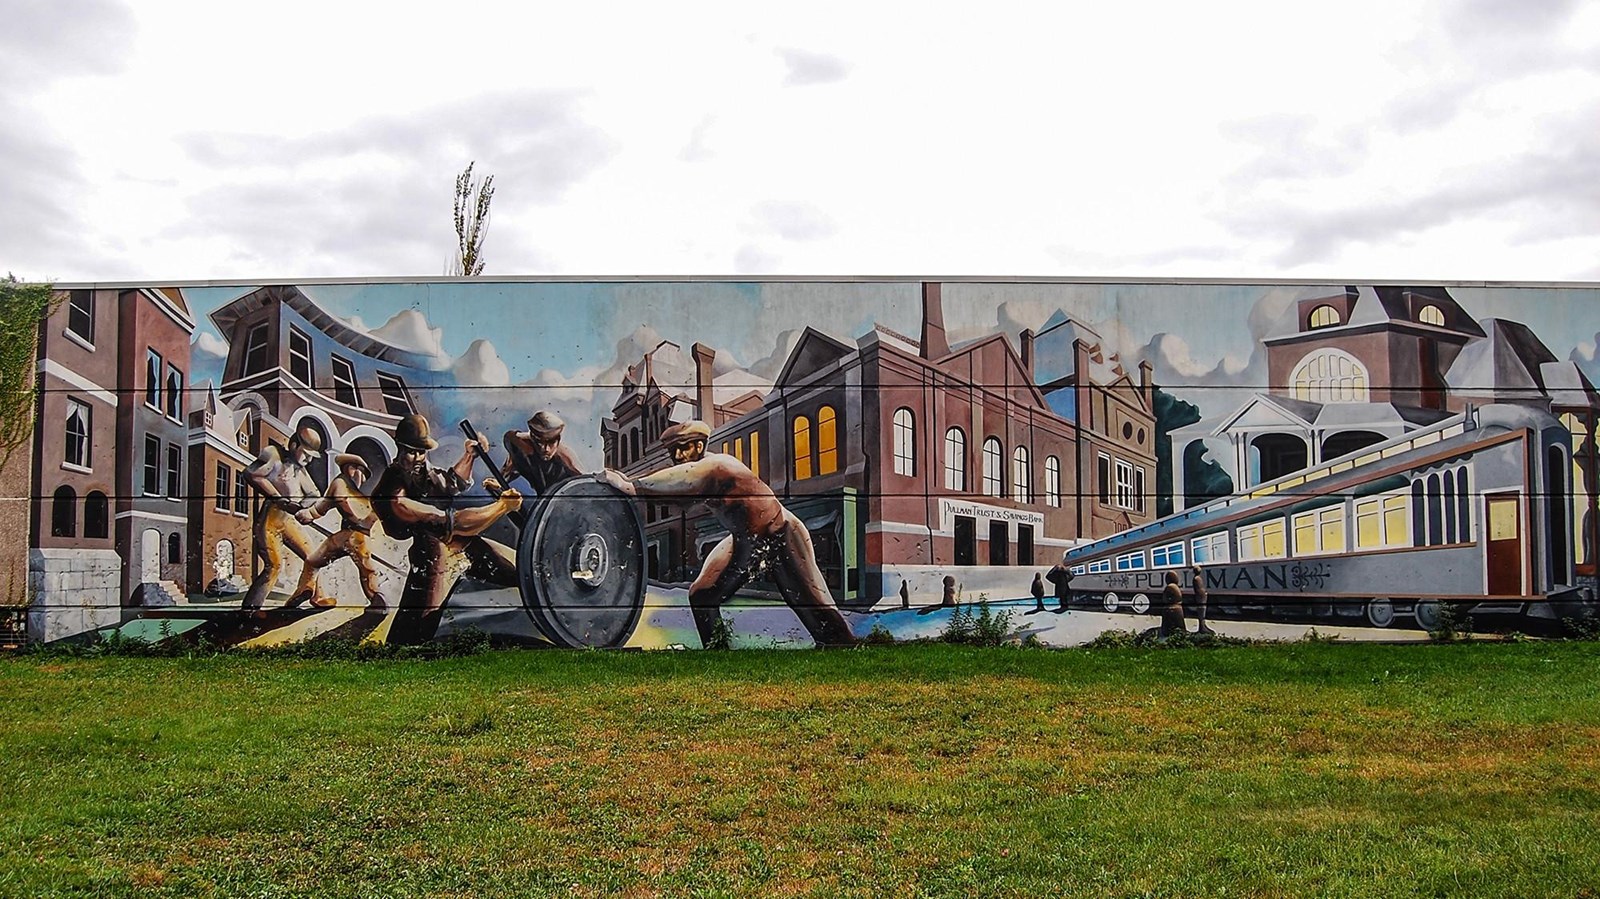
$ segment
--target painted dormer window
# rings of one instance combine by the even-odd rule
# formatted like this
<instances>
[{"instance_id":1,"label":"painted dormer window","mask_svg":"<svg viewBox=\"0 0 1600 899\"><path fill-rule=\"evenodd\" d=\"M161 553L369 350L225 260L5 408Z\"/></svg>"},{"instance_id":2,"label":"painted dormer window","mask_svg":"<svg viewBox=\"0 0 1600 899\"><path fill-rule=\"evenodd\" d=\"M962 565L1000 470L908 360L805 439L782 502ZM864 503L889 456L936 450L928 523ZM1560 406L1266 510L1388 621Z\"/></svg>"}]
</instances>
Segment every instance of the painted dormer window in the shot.
<instances>
[{"instance_id":1,"label":"painted dormer window","mask_svg":"<svg viewBox=\"0 0 1600 899\"><path fill-rule=\"evenodd\" d=\"M1423 307L1418 314L1418 320L1422 323L1436 326L1443 327L1445 323L1444 315L1440 307L1430 304Z\"/></svg>"},{"instance_id":2,"label":"painted dormer window","mask_svg":"<svg viewBox=\"0 0 1600 899\"><path fill-rule=\"evenodd\" d=\"M1322 305L1315 308L1312 312L1309 319L1309 328L1313 330L1323 328L1336 326L1342 323L1339 311L1330 305Z\"/></svg>"},{"instance_id":3,"label":"painted dormer window","mask_svg":"<svg viewBox=\"0 0 1600 899\"><path fill-rule=\"evenodd\" d=\"M1354 357L1338 349L1322 349L1309 354L1294 370L1290 380L1291 394L1294 399L1323 403L1350 402L1370 402L1368 370Z\"/></svg>"}]
</instances>

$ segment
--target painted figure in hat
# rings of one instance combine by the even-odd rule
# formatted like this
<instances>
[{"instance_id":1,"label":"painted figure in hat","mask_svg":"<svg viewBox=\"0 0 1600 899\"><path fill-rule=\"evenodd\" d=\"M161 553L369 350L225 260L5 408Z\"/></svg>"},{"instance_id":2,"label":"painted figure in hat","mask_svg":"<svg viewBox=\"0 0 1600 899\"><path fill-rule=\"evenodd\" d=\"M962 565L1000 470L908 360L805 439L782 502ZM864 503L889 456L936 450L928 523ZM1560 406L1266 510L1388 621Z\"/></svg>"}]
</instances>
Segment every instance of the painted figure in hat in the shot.
<instances>
[{"instance_id":1,"label":"painted figure in hat","mask_svg":"<svg viewBox=\"0 0 1600 899\"><path fill-rule=\"evenodd\" d=\"M470 487L476 441L467 440L462 456L450 469L431 468L427 453L437 447L426 418L415 413L401 419L395 430L398 458L386 468L371 496L375 511L390 538L412 540L408 555L410 569L388 637L391 643L422 643L434 637L448 596L461 572L476 580L507 587L517 587L516 560L511 548L482 536L482 532L504 516L521 508L522 497L515 489L501 489L491 478L484 486L500 496L491 504L457 510L450 500Z\"/></svg>"},{"instance_id":2,"label":"painted figure in hat","mask_svg":"<svg viewBox=\"0 0 1600 899\"><path fill-rule=\"evenodd\" d=\"M712 429L701 420L670 426L660 437L676 465L631 481L617 471L605 470L600 478L628 495L702 501L729 533L707 556L690 590L690 604L702 643L708 643L716 632L722 604L751 578L764 572L772 578L783 597L819 645L850 645L857 641L835 604L817 563L810 535L802 522L779 502L771 488L733 455L705 452Z\"/></svg>"},{"instance_id":3,"label":"painted figure in hat","mask_svg":"<svg viewBox=\"0 0 1600 899\"><path fill-rule=\"evenodd\" d=\"M303 524L311 524L334 509L340 511L340 529L331 535L306 559L301 579L289 603L291 607L318 597L317 576L321 569L342 558L349 557L359 571L361 587L371 611L386 610L386 603L379 590L378 574L373 562L368 543L370 532L377 519L371 501L359 488L370 475L370 468L362 456L346 453L335 457L335 465L340 471L318 502L298 513L296 519Z\"/></svg>"},{"instance_id":4,"label":"painted figure in hat","mask_svg":"<svg viewBox=\"0 0 1600 899\"><path fill-rule=\"evenodd\" d=\"M561 483L580 474L577 458L571 449L561 442L565 422L552 412L541 410L529 418L527 431L506 431L502 442L510 457L500 471L501 482L509 486L518 476L526 479L536 495L546 495Z\"/></svg>"},{"instance_id":5,"label":"painted figure in hat","mask_svg":"<svg viewBox=\"0 0 1600 899\"><path fill-rule=\"evenodd\" d=\"M312 460L320 456L323 448L321 435L309 426L298 429L285 446L270 440L246 471L247 480L265 502L254 523L254 552L262 567L261 574L254 579L242 603L242 610L252 613L259 612L282 570L285 549L305 560L313 551L312 541L295 516L322 494L307 468ZM312 603L314 607L325 608L336 604L331 598L314 597Z\"/></svg>"}]
</instances>

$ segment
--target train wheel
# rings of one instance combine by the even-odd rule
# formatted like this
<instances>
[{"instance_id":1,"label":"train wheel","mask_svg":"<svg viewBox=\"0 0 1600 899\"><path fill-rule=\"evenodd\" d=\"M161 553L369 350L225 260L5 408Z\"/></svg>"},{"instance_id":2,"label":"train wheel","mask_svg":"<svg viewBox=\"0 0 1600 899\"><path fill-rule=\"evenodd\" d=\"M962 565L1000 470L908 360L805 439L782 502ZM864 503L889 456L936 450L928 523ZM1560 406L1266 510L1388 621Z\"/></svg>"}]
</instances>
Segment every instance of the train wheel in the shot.
<instances>
[{"instance_id":1,"label":"train wheel","mask_svg":"<svg viewBox=\"0 0 1600 899\"><path fill-rule=\"evenodd\" d=\"M1116 612L1120 606L1120 600L1116 593L1109 592L1104 595L1103 604L1105 611L1110 612Z\"/></svg>"},{"instance_id":2,"label":"train wheel","mask_svg":"<svg viewBox=\"0 0 1600 899\"><path fill-rule=\"evenodd\" d=\"M1131 602L1131 608L1137 614L1142 615L1147 613L1150 608L1150 602L1149 598L1146 594L1140 593L1134 596Z\"/></svg>"},{"instance_id":3,"label":"train wheel","mask_svg":"<svg viewBox=\"0 0 1600 899\"><path fill-rule=\"evenodd\" d=\"M1366 605L1366 617L1373 626L1380 628L1387 628L1392 624L1395 618L1394 604L1387 598L1380 598L1371 599Z\"/></svg>"},{"instance_id":4,"label":"train wheel","mask_svg":"<svg viewBox=\"0 0 1600 899\"><path fill-rule=\"evenodd\" d=\"M1417 624L1422 630L1433 631L1439 629L1443 618L1442 605L1436 601L1420 601L1415 606L1414 613Z\"/></svg>"}]
</instances>

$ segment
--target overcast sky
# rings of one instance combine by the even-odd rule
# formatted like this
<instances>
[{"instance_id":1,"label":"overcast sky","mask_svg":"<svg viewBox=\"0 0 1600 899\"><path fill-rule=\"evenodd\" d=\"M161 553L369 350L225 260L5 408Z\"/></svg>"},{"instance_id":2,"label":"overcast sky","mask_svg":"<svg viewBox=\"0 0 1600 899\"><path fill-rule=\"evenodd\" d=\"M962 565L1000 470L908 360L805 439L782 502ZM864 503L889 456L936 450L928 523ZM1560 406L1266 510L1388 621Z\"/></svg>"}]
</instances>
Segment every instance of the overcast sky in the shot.
<instances>
[{"instance_id":1,"label":"overcast sky","mask_svg":"<svg viewBox=\"0 0 1600 899\"><path fill-rule=\"evenodd\" d=\"M305 278L444 274L454 245L449 212L454 176L470 160L497 178L485 272L510 275L801 274L1329 278L1344 281L1443 279L1600 280L1600 3L1491 0L1444 2L1081 4L784 4L545 4L422 4L284 0L265 6L101 0L0 0L0 266L21 276L74 281Z\"/></svg>"}]
</instances>

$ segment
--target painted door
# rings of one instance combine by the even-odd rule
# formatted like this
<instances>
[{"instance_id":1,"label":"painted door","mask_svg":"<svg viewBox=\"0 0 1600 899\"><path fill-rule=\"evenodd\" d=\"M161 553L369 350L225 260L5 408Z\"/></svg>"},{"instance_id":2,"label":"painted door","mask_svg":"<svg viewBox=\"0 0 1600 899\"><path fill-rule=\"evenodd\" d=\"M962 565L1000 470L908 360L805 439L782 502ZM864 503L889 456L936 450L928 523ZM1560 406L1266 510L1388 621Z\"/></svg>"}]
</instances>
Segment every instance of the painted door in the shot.
<instances>
[{"instance_id":1,"label":"painted door","mask_svg":"<svg viewBox=\"0 0 1600 899\"><path fill-rule=\"evenodd\" d=\"M1520 522L1520 493L1486 496L1488 528L1486 537L1487 591L1494 595L1513 595L1522 593L1522 540Z\"/></svg>"},{"instance_id":2,"label":"painted door","mask_svg":"<svg viewBox=\"0 0 1600 899\"><path fill-rule=\"evenodd\" d=\"M967 516L957 515L954 519L955 564L959 566L972 565L976 564L976 522L974 518Z\"/></svg>"},{"instance_id":3,"label":"painted door","mask_svg":"<svg viewBox=\"0 0 1600 899\"><path fill-rule=\"evenodd\" d=\"M160 582L161 554L161 536L158 530L151 528L143 531L141 535L140 550L140 575L141 583L151 584Z\"/></svg>"}]
</instances>

